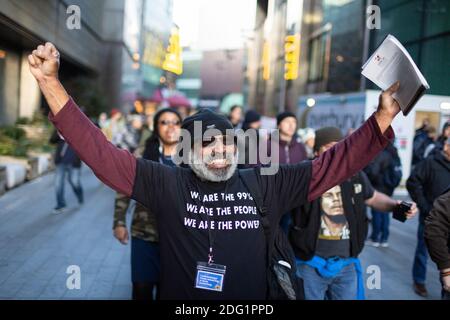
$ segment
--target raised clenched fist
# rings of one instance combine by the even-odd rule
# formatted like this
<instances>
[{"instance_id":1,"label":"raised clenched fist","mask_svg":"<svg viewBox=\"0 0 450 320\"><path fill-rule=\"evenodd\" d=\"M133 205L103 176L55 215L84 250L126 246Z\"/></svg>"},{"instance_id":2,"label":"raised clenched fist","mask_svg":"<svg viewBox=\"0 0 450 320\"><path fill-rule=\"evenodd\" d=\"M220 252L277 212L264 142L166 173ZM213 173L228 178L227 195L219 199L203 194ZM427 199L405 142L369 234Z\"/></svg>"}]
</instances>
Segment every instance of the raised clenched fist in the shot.
<instances>
[{"instance_id":1,"label":"raised clenched fist","mask_svg":"<svg viewBox=\"0 0 450 320\"><path fill-rule=\"evenodd\" d=\"M33 75L38 81L42 81L48 79L54 78L58 78L58 73L60 62L60 55L59 53L53 44L48 42L44 45L39 45L36 50L33 50L32 54L29 55L28 58L30 70Z\"/></svg>"}]
</instances>

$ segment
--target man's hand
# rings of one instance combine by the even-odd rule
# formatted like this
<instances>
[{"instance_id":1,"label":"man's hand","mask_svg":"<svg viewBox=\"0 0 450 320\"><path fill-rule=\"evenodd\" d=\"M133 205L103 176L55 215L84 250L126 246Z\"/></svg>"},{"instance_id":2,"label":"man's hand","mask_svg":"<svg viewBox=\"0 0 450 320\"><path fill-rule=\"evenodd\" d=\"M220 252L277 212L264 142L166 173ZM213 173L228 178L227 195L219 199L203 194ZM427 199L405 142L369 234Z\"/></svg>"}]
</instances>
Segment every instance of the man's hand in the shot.
<instances>
[{"instance_id":1,"label":"man's hand","mask_svg":"<svg viewBox=\"0 0 450 320\"><path fill-rule=\"evenodd\" d=\"M45 97L53 115L56 115L64 106L69 100L69 96L58 79L58 72L60 63L59 59L60 55L54 45L48 42L44 45L39 45L36 50L33 50L32 54L28 56L29 67L32 74L36 79L42 92Z\"/></svg>"},{"instance_id":2,"label":"man's hand","mask_svg":"<svg viewBox=\"0 0 450 320\"><path fill-rule=\"evenodd\" d=\"M412 204L411 208L405 214L407 219L411 219L412 218L416 215L418 211L417 206L415 202L410 203ZM400 205L401 203L401 201L397 201L397 204Z\"/></svg>"},{"instance_id":3,"label":"man's hand","mask_svg":"<svg viewBox=\"0 0 450 320\"><path fill-rule=\"evenodd\" d=\"M120 243L124 244L124 245L128 244L129 236L127 228L123 226L118 226L114 228L114 237L120 241Z\"/></svg>"},{"instance_id":4,"label":"man's hand","mask_svg":"<svg viewBox=\"0 0 450 320\"><path fill-rule=\"evenodd\" d=\"M441 280L442 286L445 291L450 292L450 275L442 276L441 274L441 276ZM441 269L441 273L442 274L443 273L448 274L446 273L450 272L450 268L442 270Z\"/></svg>"},{"instance_id":5,"label":"man's hand","mask_svg":"<svg viewBox=\"0 0 450 320\"><path fill-rule=\"evenodd\" d=\"M48 42L44 45L39 45L36 50L33 50L32 54L29 55L28 58L30 70L33 75L36 79L39 82L51 79L57 79L60 62L59 58L60 54L59 53L53 44Z\"/></svg>"},{"instance_id":6,"label":"man's hand","mask_svg":"<svg viewBox=\"0 0 450 320\"><path fill-rule=\"evenodd\" d=\"M398 81L395 83L380 95L378 108L375 114L375 117L382 133L384 133L391 124L396 115L400 112L400 107L396 100L391 96L400 88L400 84Z\"/></svg>"}]
</instances>

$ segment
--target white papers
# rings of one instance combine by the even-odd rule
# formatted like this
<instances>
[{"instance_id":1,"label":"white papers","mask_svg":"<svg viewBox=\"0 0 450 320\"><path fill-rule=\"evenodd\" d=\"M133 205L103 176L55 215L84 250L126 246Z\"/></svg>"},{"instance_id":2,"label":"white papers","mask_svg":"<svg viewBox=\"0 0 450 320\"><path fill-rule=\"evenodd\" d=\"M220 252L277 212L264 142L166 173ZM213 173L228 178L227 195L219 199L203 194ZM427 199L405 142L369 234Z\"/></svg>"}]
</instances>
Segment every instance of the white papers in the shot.
<instances>
[{"instance_id":1,"label":"white papers","mask_svg":"<svg viewBox=\"0 0 450 320\"><path fill-rule=\"evenodd\" d=\"M395 81L400 81L400 88L393 96L399 104L401 109L406 116L426 90L430 88L427 82L409 54L400 42L393 35L388 35L379 47L375 51L369 59L363 66L362 74L383 90L388 89Z\"/></svg>"}]
</instances>

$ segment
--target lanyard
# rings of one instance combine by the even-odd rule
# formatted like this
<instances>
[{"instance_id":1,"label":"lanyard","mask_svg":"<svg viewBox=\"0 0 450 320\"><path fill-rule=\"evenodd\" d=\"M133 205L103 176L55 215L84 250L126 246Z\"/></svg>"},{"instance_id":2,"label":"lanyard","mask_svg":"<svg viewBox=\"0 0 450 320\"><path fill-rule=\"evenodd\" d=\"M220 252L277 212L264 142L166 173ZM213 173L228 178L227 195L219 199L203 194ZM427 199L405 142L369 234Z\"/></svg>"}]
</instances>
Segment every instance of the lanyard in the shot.
<instances>
[{"instance_id":1,"label":"lanyard","mask_svg":"<svg viewBox=\"0 0 450 320\"><path fill-rule=\"evenodd\" d=\"M211 227L211 221L207 212L206 214L206 218L208 230L208 240L209 244L208 259L208 264L210 264L214 263L214 257L213 252L214 242L217 230L215 228L213 233ZM224 194L226 195L227 193L228 185L228 181L226 181ZM195 179L199 193L199 197L200 195L200 189L196 179ZM224 205L224 201L222 198L222 208ZM204 205L200 198L200 203L201 203L203 207Z\"/></svg>"}]
</instances>

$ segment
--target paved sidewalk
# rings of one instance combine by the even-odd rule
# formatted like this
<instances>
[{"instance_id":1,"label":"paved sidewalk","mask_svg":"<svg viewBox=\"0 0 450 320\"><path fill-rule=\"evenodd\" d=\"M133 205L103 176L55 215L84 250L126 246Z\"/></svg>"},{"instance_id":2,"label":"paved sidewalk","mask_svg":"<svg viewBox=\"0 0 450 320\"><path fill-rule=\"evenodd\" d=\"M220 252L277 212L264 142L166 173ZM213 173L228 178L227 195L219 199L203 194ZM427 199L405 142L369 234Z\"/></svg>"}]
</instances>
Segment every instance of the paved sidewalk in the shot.
<instances>
[{"instance_id":1,"label":"paved sidewalk","mask_svg":"<svg viewBox=\"0 0 450 320\"><path fill-rule=\"evenodd\" d=\"M112 235L113 206L114 192L99 182L87 167L83 167L82 180L86 201L82 207L78 207L76 199L70 187L66 185L66 197L69 209L66 213L56 215L51 212L56 202L53 183L54 175L49 174L11 191L0 198L0 299L129 299L131 295L129 246L120 245ZM66 282L70 275L65 272L70 265L78 265L81 270L81 289L67 290Z\"/></svg>"},{"instance_id":2,"label":"paved sidewalk","mask_svg":"<svg viewBox=\"0 0 450 320\"><path fill-rule=\"evenodd\" d=\"M66 193L69 210L66 214L55 215L51 213L55 203L53 180L53 174L49 174L11 191L0 198L0 299L129 299L131 295L130 272L130 247L121 245L112 237L113 204L114 192L99 182L87 167L83 167L83 184L86 201L82 207L78 209L75 197L67 184ZM365 247L361 257L366 280L369 275L366 271L369 265L379 265L381 272L381 289L366 290L367 299L422 299L411 290L411 270L416 241L417 218L404 224L393 220L391 224L390 248L379 248ZM429 261L428 276L428 287L431 299L440 299L440 287L435 265ZM81 270L81 290L68 290L66 284L69 275L65 272L70 265L78 265Z\"/></svg>"}]
</instances>

